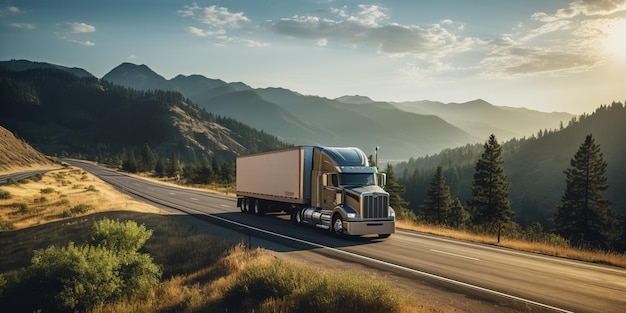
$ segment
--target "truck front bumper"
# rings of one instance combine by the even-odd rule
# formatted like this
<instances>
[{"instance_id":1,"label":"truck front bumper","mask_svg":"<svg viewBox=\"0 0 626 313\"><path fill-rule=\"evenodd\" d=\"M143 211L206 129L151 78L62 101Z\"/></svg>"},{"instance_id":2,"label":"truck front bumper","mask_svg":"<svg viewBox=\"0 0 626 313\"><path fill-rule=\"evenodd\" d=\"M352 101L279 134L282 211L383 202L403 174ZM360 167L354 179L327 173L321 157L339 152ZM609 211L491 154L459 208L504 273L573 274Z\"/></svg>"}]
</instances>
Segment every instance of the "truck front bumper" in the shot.
<instances>
[{"instance_id":1,"label":"truck front bumper","mask_svg":"<svg viewBox=\"0 0 626 313\"><path fill-rule=\"evenodd\" d=\"M391 234L395 232L395 221L390 221L387 220L383 221L370 221L356 222L344 221L344 231L349 235L355 235L378 234Z\"/></svg>"}]
</instances>

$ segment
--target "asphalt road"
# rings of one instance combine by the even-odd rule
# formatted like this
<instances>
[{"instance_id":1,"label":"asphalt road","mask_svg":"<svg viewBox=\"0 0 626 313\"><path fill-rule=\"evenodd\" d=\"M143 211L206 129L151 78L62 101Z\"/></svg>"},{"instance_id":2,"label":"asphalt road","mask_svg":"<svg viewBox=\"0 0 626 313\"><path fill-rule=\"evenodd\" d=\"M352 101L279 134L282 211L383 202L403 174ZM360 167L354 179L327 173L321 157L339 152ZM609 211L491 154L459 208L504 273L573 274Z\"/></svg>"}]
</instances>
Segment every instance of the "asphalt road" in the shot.
<instances>
[{"instance_id":1,"label":"asphalt road","mask_svg":"<svg viewBox=\"0 0 626 313\"><path fill-rule=\"evenodd\" d=\"M7 183L7 180L11 178L17 181L39 174L42 174L47 172L51 170L47 169L45 170L38 170L22 172L3 175L0 175L0 185L3 185Z\"/></svg>"},{"instance_id":2,"label":"asphalt road","mask_svg":"<svg viewBox=\"0 0 626 313\"><path fill-rule=\"evenodd\" d=\"M466 242L399 230L389 238L380 240L374 237L336 238L319 229L293 225L283 215L254 216L240 213L234 199L205 192L182 189L128 176L91 164L72 161L72 165L79 166L125 191L172 208L177 209L268 242L275 242L277 249L311 250L350 262L355 262L433 284L471 296L500 302L505 301L512 303L523 311L544 312L626 312L626 269L527 253L486 245Z\"/></svg>"}]
</instances>

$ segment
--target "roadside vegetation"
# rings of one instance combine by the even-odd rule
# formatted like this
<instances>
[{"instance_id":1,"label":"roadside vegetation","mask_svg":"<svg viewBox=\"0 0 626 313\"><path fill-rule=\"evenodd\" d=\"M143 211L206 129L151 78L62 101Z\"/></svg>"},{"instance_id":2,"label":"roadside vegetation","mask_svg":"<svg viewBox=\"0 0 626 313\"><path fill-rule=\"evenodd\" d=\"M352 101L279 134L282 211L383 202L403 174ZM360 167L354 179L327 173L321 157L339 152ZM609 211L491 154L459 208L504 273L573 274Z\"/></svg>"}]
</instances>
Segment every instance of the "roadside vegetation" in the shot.
<instances>
[{"instance_id":1,"label":"roadside vegetation","mask_svg":"<svg viewBox=\"0 0 626 313\"><path fill-rule=\"evenodd\" d=\"M3 226L0 237L0 307L13 307L20 311L75 312L334 312L338 310L360 312L449 312L453 310L439 305L430 305L427 299L413 299L383 278L364 272L322 271L284 260L264 249L248 249L243 243L216 238L201 229L195 218L184 215L167 215L155 208L132 200L80 169L70 168L11 183L0 188L0 221Z\"/></svg>"}]
</instances>

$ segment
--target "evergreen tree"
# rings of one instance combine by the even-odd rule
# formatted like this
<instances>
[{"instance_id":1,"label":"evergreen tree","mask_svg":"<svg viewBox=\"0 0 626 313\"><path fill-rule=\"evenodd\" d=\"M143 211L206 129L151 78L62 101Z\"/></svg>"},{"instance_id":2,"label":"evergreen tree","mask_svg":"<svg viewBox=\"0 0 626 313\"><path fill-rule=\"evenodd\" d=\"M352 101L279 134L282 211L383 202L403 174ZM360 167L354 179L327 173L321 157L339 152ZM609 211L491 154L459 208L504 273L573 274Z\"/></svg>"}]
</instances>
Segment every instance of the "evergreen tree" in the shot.
<instances>
[{"instance_id":1,"label":"evergreen tree","mask_svg":"<svg viewBox=\"0 0 626 313\"><path fill-rule=\"evenodd\" d=\"M461 201L457 197L453 202L450 213L448 222L448 226L452 226L453 227L458 228L466 224L470 217L468 213L463 206Z\"/></svg>"},{"instance_id":2,"label":"evergreen tree","mask_svg":"<svg viewBox=\"0 0 626 313\"><path fill-rule=\"evenodd\" d=\"M140 170L145 172L149 172L153 171L156 165L157 161L157 160L156 156L148 144L146 143L143 147L141 152L140 159Z\"/></svg>"},{"instance_id":3,"label":"evergreen tree","mask_svg":"<svg viewBox=\"0 0 626 313\"><path fill-rule=\"evenodd\" d=\"M451 196L449 187L446 185L445 178L442 166L438 166L427 193L427 197L420 207L419 215L425 222L433 224L448 224L453 202Z\"/></svg>"},{"instance_id":4,"label":"evergreen tree","mask_svg":"<svg viewBox=\"0 0 626 313\"><path fill-rule=\"evenodd\" d=\"M166 170L168 177L179 177L182 171L178 155L175 152L170 159L168 163L167 170Z\"/></svg>"},{"instance_id":5,"label":"evergreen tree","mask_svg":"<svg viewBox=\"0 0 626 313\"><path fill-rule=\"evenodd\" d=\"M214 179L214 175L213 170L211 164L206 156L203 156L203 157L199 165L196 169L195 174L193 180L193 182L201 184L210 184Z\"/></svg>"},{"instance_id":6,"label":"evergreen tree","mask_svg":"<svg viewBox=\"0 0 626 313\"><path fill-rule=\"evenodd\" d=\"M616 234L617 214L610 206L609 200L603 197L603 193L608 187L606 172L607 164L603 159L603 155L600 150L600 146L596 144L591 134L588 134L571 161L571 167L564 171L566 178L566 188L554 218L554 231L568 240L575 245L588 245L598 248L608 248L613 238L619 236Z\"/></svg>"},{"instance_id":7,"label":"evergreen tree","mask_svg":"<svg viewBox=\"0 0 626 313\"><path fill-rule=\"evenodd\" d=\"M484 145L484 150L476 164L472 184L472 199L469 203L472 215L472 222L476 225L482 227L490 231L499 231L500 227L509 223L514 213L511 208L509 198L509 185L508 178L503 166L503 159L501 147L498 143L493 133Z\"/></svg>"},{"instance_id":8,"label":"evergreen tree","mask_svg":"<svg viewBox=\"0 0 626 313\"><path fill-rule=\"evenodd\" d=\"M236 168L235 162L229 161L223 163L222 164L219 169L219 181L225 184L229 184L234 183L235 179L235 166Z\"/></svg>"},{"instance_id":9,"label":"evergreen tree","mask_svg":"<svg viewBox=\"0 0 626 313\"><path fill-rule=\"evenodd\" d=\"M416 220L415 214L407 208L409 203L402 198L405 191L405 187L399 184L395 175L392 165L388 162L385 172L387 181L385 186L385 190L389 193L389 205L396 211L396 216L403 219L412 220Z\"/></svg>"},{"instance_id":10,"label":"evergreen tree","mask_svg":"<svg viewBox=\"0 0 626 313\"><path fill-rule=\"evenodd\" d=\"M139 169L138 167L138 163L135 156L134 152L130 149L126 151L126 154L124 159L122 163L122 170L123 170L130 173L137 173Z\"/></svg>"},{"instance_id":11,"label":"evergreen tree","mask_svg":"<svg viewBox=\"0 0 626 313\"><path fill-rule=\"evenodd\" d=\"M164 159L160 158L159 158L155 166L155 173L157 177L161 178L165 176L166 174L166 163Z\"/></svg>"}]
</instances>

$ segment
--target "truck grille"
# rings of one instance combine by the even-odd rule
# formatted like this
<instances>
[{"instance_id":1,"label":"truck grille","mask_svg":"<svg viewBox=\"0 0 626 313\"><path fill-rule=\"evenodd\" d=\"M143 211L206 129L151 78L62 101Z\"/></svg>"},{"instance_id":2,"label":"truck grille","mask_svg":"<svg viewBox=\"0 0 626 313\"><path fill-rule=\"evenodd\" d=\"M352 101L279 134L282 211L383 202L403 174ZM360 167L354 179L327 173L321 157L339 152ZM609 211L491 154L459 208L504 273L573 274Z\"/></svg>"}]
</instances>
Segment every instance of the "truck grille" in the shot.
<instances>
[{"instance_id":1,"label":"truck grille","mask_svg":"<svg viewBox=\"0 0 626 313\"><path fill-rule=\"evenodd\" d=\"M363 196L363 219L369 219L388 218L388 196L384 195L376 195L378 196L371 195Z\"/></svg>"}]
</instances>

